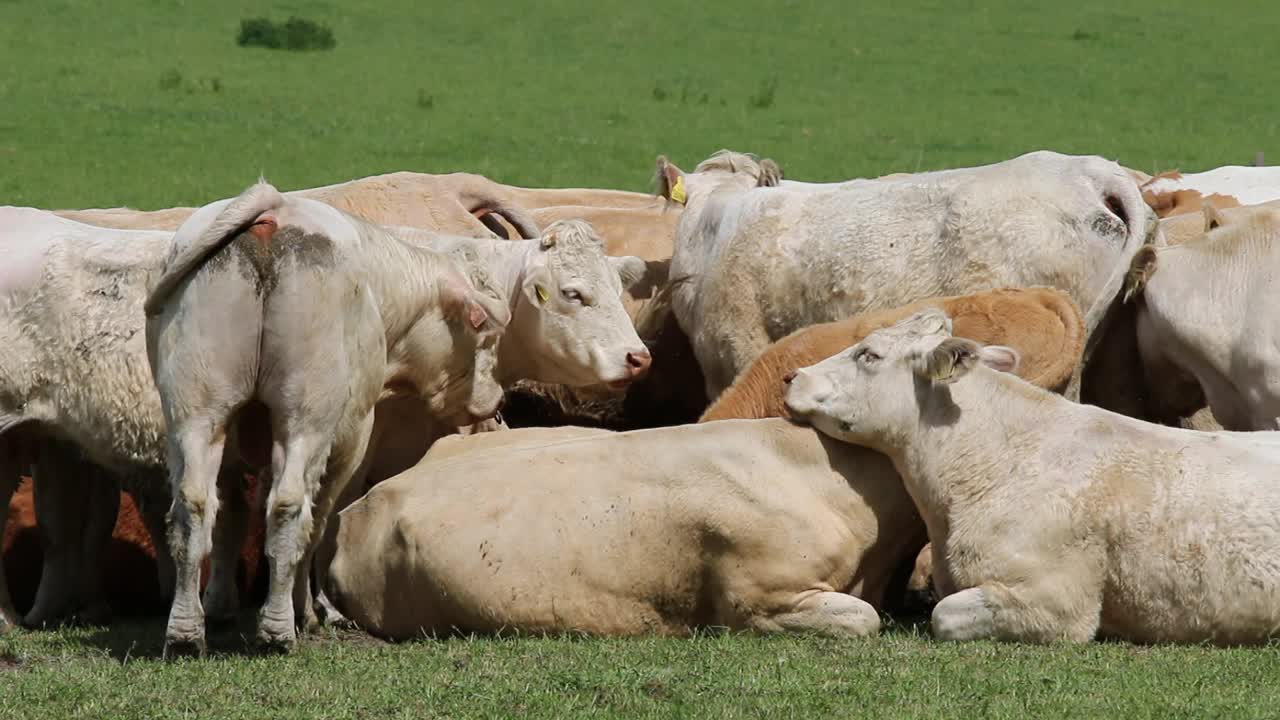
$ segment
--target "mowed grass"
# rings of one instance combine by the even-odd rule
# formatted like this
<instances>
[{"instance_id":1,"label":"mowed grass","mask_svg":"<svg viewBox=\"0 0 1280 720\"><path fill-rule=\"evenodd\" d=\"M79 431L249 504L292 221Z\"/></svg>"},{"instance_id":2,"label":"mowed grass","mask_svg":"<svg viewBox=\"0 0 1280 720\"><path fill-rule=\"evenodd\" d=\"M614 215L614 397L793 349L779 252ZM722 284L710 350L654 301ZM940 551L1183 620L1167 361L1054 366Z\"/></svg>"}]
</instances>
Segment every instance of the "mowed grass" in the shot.
<instances>
[{"instance_id":1,"label":"mowed grass","mask_svg":"<svg viewBox=\"0 0 1280 720\"><path fill-rule=\"evenodd\" d=\"M0 204L70 207L195 205L233 194L262 174L283 188L314 186L392 170L475 171L515 185L647 188L655 155L665 153L687 168L722 146L775 157L794 179L824 180L986 163L1038 148L1104 155L1144 171L1250 163L1258 150L1280 159L1274 80L1279 4L1235 0L1212 3L917 0L853 3L748 0L503 3L139 0L130 3L0 2ZM459 639L387 645L354 633L313 635L292 658L250 656L238 633L216 635L211 659L167 665L157 660L164 620L98 630L22 631L0 638L0 717L363 717L645 715L903 717L968 716L1275 717L1280 711L1280 649L1145 648L1112 642L1081 647L936 643L921 626L858 642L729 634L681 640ZM280 22L295 14L330 25L338 42L333 51L295 53L235 46L241 18L264 16Z\"/></svg>"},{"instance_id":2,"label":"mowed grass","mask_svg":"<svg viewBox=\"0 0 1280 720\"><path fill-rule=\"evenodd\" d=\"M503 182L541 186L606 186L647 190L656 153L689 167L723 146L776 158L793 179L825 180L986 163L1038 148L1103 155L1142 170L1251 163L1258 150L1280 159L1280 123L1273 86L1280 5L1251 0L1204 3L1147 0L1038 3L1016 0L904 0L840 3L793 0L618 0L485 3L309 0L253 1L138 0L126 4L0 1L0 202L50 207L129 205L148 208L201 203L236 193L262 173L283 188L309 187L392 170L481 172ZM279 22L294 14L330 25L338 43L333 51L291 52L236 46L240 20L264 15Z\"/></svg>"},{"instance_id":3,"label":"mowed grass","mask_svg":"<svg viewBox=\"0 0 1280 720\"><path fill-rule=\"evenodd\" d=\"M110 718L230 717L421 718L444 717L773 717L924 718L953 717L1274 718L1280 705L1280 649L1142 648L1119 644L1038 647L995 643L944 644L930 641L913 628L896 628L877 638L857 641L736 634L707 634L689 639L616 640L553 638L423 640L390 646L357 634L327 631L311 638L291 657L245 656L241 636L223 633L214 640L223 650L202 661L157 661L161 622L97 630L21 634L0 640L0 717Z\"/></svg>"}]
</instances>

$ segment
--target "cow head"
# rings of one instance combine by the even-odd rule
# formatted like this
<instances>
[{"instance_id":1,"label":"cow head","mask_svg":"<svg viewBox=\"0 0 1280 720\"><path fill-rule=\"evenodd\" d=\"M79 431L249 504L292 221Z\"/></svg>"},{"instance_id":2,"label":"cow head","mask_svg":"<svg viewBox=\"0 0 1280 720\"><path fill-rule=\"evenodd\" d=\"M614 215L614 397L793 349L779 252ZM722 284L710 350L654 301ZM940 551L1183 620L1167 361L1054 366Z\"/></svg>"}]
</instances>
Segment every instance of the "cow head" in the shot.
<instances>
[{"instance_id":1,"label":"cow head","mask_svg":"<svg viewBox=\"0 0 1280 720\"><path fill-rule=\"evenodd\" d=\"M782 169L771 159L761 160L750 154L721 150L697 165L693 173L686 173L663 156L658 157L655 178L656 193L671 202L686 205L696 196L700 198L711 191L721 188L745 190L757 187L774 187L783 179Z\"/></svg>"},{"instance_id":2,"label":"cow head","mask_svg":"<svg viewBox=\"0 0 1280 720\"><path fill-rule=\"evenodd\" d=\"M494 416L501 405L504 392L497 375L497 355L498 341L511 318L507 307L487 293L478 291L451 262L441 275L438 288L441 313L422 317L402 342L413 344L408 354L417 359L421 374L415 381L417 393L426 399L431 415L453 426L468 425Z\"/></svg>"},{"instance_id":3,"label":"cow head","mask_svg":"<svg viewBox=\"0 0 1280 720\"><path fill-rule=\"evenodd\" d=\"M951 320L940 310L933 308L918 313L892 326L871 333L850 348L815 365L798 370L786 376L786 406L794 418L805 420L832 437L876 448L900 447L908 430L920 422L923 395L933 386L955 383L980 362L1003 372L1014 372L1020 358L1014 349L1001 346L982 346L974 341L951 336Z\"/></svg>"},{"instance_id":4,"label":"cow head","mask_svg":"<svg viewBox=\"0 0 1280 720\"><path fill-rule=\"evenodd\" d=\"M606 256L603 242L588 223L578 220L561 220L548 226L525 264L514 312L515 322L504 355L504 366L509 356L513 364L524 366L520 376L527 379L578 386L606 383L617 387L644 376L651 363L651 355L637 334L621 300L622 292L643 278L646 267L641 258Z\"/></svg>"}]
</instances>

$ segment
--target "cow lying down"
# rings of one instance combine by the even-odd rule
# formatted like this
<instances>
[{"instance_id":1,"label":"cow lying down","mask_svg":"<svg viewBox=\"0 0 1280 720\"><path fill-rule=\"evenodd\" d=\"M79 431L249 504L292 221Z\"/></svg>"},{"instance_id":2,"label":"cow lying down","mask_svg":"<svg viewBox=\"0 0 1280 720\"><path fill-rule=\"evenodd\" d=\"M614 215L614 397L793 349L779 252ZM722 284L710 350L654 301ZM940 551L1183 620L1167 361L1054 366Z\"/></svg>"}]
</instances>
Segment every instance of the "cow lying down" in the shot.
<instances>
[{"instance_id":1,"label":"cow lying down","mask_svg":"<svg viewBox=\"0 0 1280 720\"><path fill-rule=\"evenodd\" d=\"M879 627L873 606L882 606L894 572L912 559L927 538L905 495L885 489L900 484L881 456L846 445L828 443L778 418L749 422L738 420L624 433L575 427L537 428L442 439L419 465L377 487L341 514L331 590L342 612L373 633L395 639L448 630L578 630L602 634L679 633L704 625L767 629L815 629L836 634L865 634ZM1045 370L1036 380L1051 388L1063 385L1079 355L1083 324L1079 311L1061 292L1034 289L996 291L942 301L970 313L975 338L1002 338L1023 350L1031 365ZM781 404L781 372L770 387L749 384L725 396L739 398L742 413ZM785 365L785 340L768 349L760 361ZM856 326L863 335L889 315L878 312Z\"/></svg>"},{"instance_id":2,"label":"cow lying down","mask_svg":"<svg viewBox=\"0 0 1280 720\"><path fill-rule=\"evenodd\" d=\"M933 610L933 631L939 638L1085 642L1099 634L1142 642L1210 642L1221 644L1261 642L1280 633L1280 524L1280 440L1275 433L1198 432L1154 425L1060 398L997 370L1017 366L1017 351L954 337L950 320L935 308L871 334L850 349L796 373L786 396L789 409L829 436L885 452L900 472L934 539L934 582L946 597Z\"/></svg>"},{"instance_id":3,"label":"cow lying down","mask_svg":"<svg viewBox=\"0 0 1280 720\"><path fill-rule=\"evenodd\" d=\"M452 631L576 631L602 635L682 634L701 626L821 632L842 637L877 633L880 622L875 608L857 595L878 601L883 589L867 579L884 577L919 547L922 527L888 460L780 419L738 420L619 433L572 427L517 430L440 441L417 466L379 485L338 515L338 549L330 570L328 596L346 616L375 635L399 640ZM487 451L449 450L479 440Z\"/></svg>"}]
</instances>

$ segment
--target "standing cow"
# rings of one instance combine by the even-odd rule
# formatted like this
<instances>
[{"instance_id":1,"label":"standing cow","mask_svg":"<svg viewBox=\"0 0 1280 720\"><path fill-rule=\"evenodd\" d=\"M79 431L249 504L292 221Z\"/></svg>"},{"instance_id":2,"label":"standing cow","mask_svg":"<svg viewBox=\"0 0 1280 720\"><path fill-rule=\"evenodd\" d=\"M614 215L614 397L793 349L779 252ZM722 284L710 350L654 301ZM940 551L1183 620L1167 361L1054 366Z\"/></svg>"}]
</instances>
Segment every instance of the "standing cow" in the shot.
<instances>
[{"instance_id":1,"label":"standing cow","mask_svg":"<svg viewBox=\"0 0 1280 720\"><path fill-rule=\"evenodd\" d=\"M1275 327L1274 312L1280 305L1280 208L1264 205L1222 211L1206 210L1202 238L1167 247L1144 247L1133 260L1126 293L1137 297L1137 337L1148 393L1148 409L1157 418L1166 421L1191 414L1206 401L1214 416L1227 430L1280 430L1280 331Z\"/></svg>"},{"instance_id":2,"label":"standing cow","mask_svg":"<svg viewBox=\"0 0 1280 720\"><path fill-rule=\"evenodd\" d=\"M658 180L661 194L683 205L670 276L692 278L674 290L673 311L692 342L712 400L769 343L803 326L845 318L860 312L892 308L926 297L961 294L998 286L1048 285L1064 291L1085 311L1087 337L1095 332L1120 288L1130 258L1156 227L1154 214L1144 202L1133 179L1120 166L1096 157L1075 157L1040 151L988 166L829 184L782 182L776 164L723 150L686 173L659 157Z\"/></svg>"},{"instance_id":3,"label":"standing cow","mask_svg":"<svg viewBox=\"0 0 1280 720\"><path fill-rule=\"evenodd\" d=\"M257 640L266 647L288 650L295 644L295 620L311 620L310 559L333 503L364 457L379 397L400 394L422 397L434 414L462 425L492 416L501 401L501 388L495 377L497 338L509 318L508 309L477 293L446 256L407 244L385 230L317 201L284 197L274 187L260 182L235 198L204 206L177 230L163 273L147 300L147 350L165 415L173 505L169 517L169 538L177 569L177 587L166 633L166 652L204 651L204 614L198 594L200 561L208 551L218 504L218 474L225 453L246 454L271 467L272 486L266 502L266 555L271 566L268 598L259 615Z\"/></svg>"}]
</instances>

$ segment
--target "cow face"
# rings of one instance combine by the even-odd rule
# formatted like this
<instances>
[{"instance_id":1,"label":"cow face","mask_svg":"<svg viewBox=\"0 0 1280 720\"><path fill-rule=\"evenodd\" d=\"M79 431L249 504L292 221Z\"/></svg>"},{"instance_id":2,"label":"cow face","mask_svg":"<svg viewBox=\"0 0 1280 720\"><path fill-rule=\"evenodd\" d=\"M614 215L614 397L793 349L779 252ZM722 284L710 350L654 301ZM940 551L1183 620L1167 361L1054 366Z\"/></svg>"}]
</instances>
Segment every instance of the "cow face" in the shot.
<instances>
[{"instance_id":1,"label":"cow face","mask_svg":"<svg viewBox=\"0 0 1280 720\"><path fill-rule=\"evenodd\" d=\"M890 327L873 332L862 341L839 354L787 376L786 405L792 416L809 422L824 433L840 439L881 449L900 445L909 428L920 422L922 399L931 386L954 383L980 361L998 370L1010 372L1017 367L1018 353L1004 346L981 346L970 340L951 337L951 320L940 310L929 308Z\"/></svg>"},{"instance_id":2,"label":"cow face","mask_svg":"<svg viewBox=\"0 0 1280 720\"><path fill-rule=\"evenodd\" d=\"M622 302L622 292L642 278L646 266L639 257L606 257L602 240L584 221L568 220L550 224L526 265L516 308L511 347L524 357L512 358L520 365L534 365L527 373L529 379L578 386L606 383L618 387L644 376L652 359L636 332Z\"/></svg>"}]
</instances>

